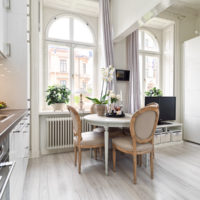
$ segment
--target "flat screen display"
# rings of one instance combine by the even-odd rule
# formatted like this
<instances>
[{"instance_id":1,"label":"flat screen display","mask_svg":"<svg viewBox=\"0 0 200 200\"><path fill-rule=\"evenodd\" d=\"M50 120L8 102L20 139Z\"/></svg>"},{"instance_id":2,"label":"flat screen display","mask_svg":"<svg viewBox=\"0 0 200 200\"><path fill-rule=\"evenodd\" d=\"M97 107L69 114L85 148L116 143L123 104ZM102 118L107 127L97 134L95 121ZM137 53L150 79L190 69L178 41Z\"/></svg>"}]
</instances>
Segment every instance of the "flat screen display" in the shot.
<instances>
[{"instance_id":1,"label":"flat screen display","mask_svg":"<svg viewBox=\"0 0 200 200\"><path fill-rule=\"evenodd\" d=\"M155 102L159 104L159 108L160 112L159 120L160 122L163 121L172 120L176 120L176 97L145 97L145 105L149 104L150 103Z\"/></svg>"},{"instance_id":2,"label":"flat screen display","mask_svg":"<svg viewBox=\"0 0 200 200\"><path fill-rule=\"evenodd\" d=\"M116 70L116 79L119 81L129 81L130 71L128 70Z\"/></svg>"}]
</instances>

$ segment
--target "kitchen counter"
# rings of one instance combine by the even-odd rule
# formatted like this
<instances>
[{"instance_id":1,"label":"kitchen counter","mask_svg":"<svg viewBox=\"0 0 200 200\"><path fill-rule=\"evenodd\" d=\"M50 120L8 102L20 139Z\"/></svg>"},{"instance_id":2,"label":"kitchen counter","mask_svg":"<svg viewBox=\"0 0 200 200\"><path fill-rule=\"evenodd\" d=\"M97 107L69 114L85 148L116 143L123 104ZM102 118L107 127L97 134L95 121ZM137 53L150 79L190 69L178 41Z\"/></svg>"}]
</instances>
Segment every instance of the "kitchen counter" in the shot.
<instances>
[{"instance_id":1,"label":"kitchen counter","mask_svg":"<svg viewBox=\"0 0 200 200\"><path fill-rule=\"evenodd\" d=\"M14 128L17 124L28 112L28 110L24 109L3 109L5 110L0 110L0 115L4 115L8 116L7 118L0 120L0 140Z\"/></svg>"}]
</instances>

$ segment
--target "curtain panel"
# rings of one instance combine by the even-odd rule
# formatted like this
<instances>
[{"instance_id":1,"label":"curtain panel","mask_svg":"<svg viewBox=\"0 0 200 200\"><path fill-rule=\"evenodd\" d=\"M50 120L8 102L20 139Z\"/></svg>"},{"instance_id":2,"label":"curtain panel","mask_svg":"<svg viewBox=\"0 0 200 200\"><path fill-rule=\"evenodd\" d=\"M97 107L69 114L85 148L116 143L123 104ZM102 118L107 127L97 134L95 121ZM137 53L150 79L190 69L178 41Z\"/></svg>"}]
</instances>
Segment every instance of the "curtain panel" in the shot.
<instances>
[{"instance_id":1,"label":"curtain panel","mask_svg":"<svg viewBox=\"0 0 200 200\"><path fill-rule=\"evenodd\" d=\"M128 36L126 41L127 43L127 61L128 67L130 71L129 91L129 97L128 112L131 113L135 113L141 107L140 90L140 84L139 65L139 59L138 40L138 30L137 30Z\"/></svg>"},{"instance_id":2,"label":"curtain panel","mask_svg":"<svg viewBox=\"0 0 200 200\"><path fill-rule=\"evenodd\" d=\"M113 44L111 27L110 14L110 0L100 0L100 15L102 19L101 18L102 24L102 28L104 44L105 59L106 67L110 67L108 66L110 65L114 66L114 61ZM109 84L108 89L111 90L111 89L115 91L116 89L116 75L115 73L114 78L111 84Z\"/></svg>"}]
</instances>

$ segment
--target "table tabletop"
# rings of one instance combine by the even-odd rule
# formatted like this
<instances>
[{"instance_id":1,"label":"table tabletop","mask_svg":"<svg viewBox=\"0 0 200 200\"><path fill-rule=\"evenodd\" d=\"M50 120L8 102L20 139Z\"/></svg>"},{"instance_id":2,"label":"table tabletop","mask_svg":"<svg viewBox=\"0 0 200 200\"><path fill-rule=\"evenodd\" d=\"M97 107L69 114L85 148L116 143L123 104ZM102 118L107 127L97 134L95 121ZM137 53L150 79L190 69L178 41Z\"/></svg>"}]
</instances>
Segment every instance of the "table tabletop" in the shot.
<instances>
[{"instance_id":1,"label":"table tabletop","mask_svg":"<svg viewBox=\"0 0 200 200\"><path fill-rule=\"evenodd\" d=\"M97 114L91 114L84 116L84 119L89 123L93 125L102 126L116 127L120 127L129 126L130 125L131 117L132 119L132 114L126 113L125 116L126 117L118 118L102 116L98 116Z\"/></svg>"}]
</instances>

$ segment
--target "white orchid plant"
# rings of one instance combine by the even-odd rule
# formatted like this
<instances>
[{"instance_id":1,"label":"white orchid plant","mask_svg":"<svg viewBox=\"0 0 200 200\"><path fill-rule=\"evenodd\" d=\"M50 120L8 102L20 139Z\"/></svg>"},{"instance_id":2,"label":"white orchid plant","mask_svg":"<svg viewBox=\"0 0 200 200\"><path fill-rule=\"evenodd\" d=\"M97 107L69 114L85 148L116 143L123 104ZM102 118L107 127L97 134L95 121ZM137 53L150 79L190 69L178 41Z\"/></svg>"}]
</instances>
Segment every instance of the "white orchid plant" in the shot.
<instances>
[{"instance_id":1,"label":"white orchid plant","mask_svg":"<svg viewBox=\"0 0 200 200\"><path fill-rule=\"evenodd\" d=\"M108 84L110 84L111 83L114 77L114 73L115 69L111 64L108 68L103 68L101 69L102 73L102 77L103 79L101 93L100 99L87 97L90 100L95 104L108 104L108 99L106 97L110 95L107 94ZM105 87L105 93L103 92L104 90ZM106 83L106 88L105 86Z\"/></svg>"},{"instance_id":2,"label":"white orchid plant","mask_svg":"<svg viewBox=\"0 0 200 200\"><path fill-rule=\"evenodd\" d=\"M108 95L110 103L111 102L112 103L116 103L116 102L121 100L121 98L119 94L116 95L113 91L109 91Z\"/></svg>"}]
</instances>

